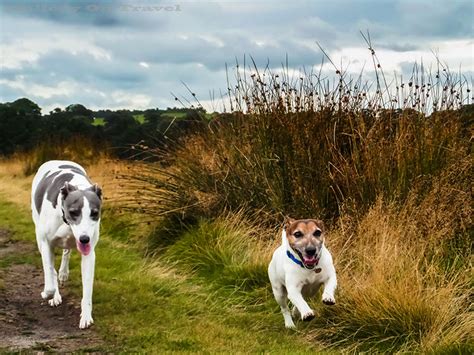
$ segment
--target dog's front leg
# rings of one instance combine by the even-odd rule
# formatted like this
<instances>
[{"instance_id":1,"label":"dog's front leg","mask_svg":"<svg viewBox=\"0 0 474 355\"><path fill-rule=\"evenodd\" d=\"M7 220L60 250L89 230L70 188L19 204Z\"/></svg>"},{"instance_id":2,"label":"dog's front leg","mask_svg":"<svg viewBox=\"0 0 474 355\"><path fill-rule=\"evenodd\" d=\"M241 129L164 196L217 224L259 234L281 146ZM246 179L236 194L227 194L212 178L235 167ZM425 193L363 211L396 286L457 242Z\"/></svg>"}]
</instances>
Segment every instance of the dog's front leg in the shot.
<instances>
[{"instance_id":1,"label":"dog's front leg","mask_svg":"<svg viewBox=\"0 0 474 355\"><path fill-rule=\"evenodd\" d=\"M54 254L52 248L46 240L43 240L38 243L39 244L43 267L44 275L44 289L41 295L43 299L48 299L54 295L56 291L55 284L56 272L54 268Z\"/></svg>"},{"instance_id":2,"label":"dog's front leg","mask_svg":"<svg viewBox=\"0 0 474 355\"><path fill-rule=\"evenodd\" d=\"M288 295L289 299L292 303L298 310L300 314L303 321L308 321L314 318L314 313L302 296L302 290L303 284L299 283L292 282L289 278L286 278L286 283Z\"/></svg>"},{"instance_id":3,"label":"dog's front leg","mask_svg":"<svg viewBox=\"0 0 474 355\"><path fill-rule=\"evenodd\" d=\"M93 283L94 279L95 259L95 252L93 249L88 256L82 256L81 265L82 280L83 290L83 295L81 303L81 317L79 327L82 329L88 328L93 323L92 312L92 303Z\"/></svg>"},{"instance_id":4,"label":"dog's front leg","mask_svg":"<svg viewBox=\"0 0 474 355\"><path fill-rule=\"evenodd\" d=\"M64 249L63 252L62 258L59 270L59 274L58 278L61 285L63 286L66 281L68 280L69 272L69 263L71 250L69 249Z\"/></svg>"},{"instance_id":5,"label":"dog's front leg","mask_svg":"<svg viewBox=\"0 0 474 355\"><path fill-rule=\"evenodd\" d=\"M333 267L330 271L328 278L324 283L324 288L322 296L322 302L327 305L333 305L336 303L334 293L337 286L337 282L336 273Z\"/></svg>"}]
</instances>

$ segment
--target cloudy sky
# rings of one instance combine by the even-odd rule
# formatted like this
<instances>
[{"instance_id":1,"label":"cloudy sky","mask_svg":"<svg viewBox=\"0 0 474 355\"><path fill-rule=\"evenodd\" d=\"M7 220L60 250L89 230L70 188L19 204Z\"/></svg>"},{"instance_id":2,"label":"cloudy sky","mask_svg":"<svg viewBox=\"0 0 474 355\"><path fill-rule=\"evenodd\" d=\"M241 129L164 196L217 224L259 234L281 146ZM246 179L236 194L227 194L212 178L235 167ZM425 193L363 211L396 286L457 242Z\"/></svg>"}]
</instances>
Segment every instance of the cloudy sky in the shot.
<instances>
[{"instance_id":1,"label":"cloudy sky","mask_svg":"<svg viewBox=\"0 0 474 355\"><path fill-rule=\"evenodd\" d=\"M219 109L219 103L209 100L212 90L217 95L226 88L225 64L234 67L236 58L241 62L245 55L251 55L260 66L265 66L268 60L271 67L280 68L287 54L290 67L295 70L320 65L322 54L315 42L320 42L334 61L356 75L363 66L370 77L370 54L359 32L369 30L378 55L386 72L406 72L416 60L427 65L435 62L434 52L454 70L462 70L470 80L474 72L473 5L472 0L403 0L247 1L128 1L10 1L0 0L1 8L1 53L0 102L12 101L20 97L27 97L38 103L46 113L56 107L64 107L72 103L80 103L92 109L145 108L174 106L175 102L170 92L190 97L182 82L186 83L210 109Z\"/></svg>"}]
</instances>

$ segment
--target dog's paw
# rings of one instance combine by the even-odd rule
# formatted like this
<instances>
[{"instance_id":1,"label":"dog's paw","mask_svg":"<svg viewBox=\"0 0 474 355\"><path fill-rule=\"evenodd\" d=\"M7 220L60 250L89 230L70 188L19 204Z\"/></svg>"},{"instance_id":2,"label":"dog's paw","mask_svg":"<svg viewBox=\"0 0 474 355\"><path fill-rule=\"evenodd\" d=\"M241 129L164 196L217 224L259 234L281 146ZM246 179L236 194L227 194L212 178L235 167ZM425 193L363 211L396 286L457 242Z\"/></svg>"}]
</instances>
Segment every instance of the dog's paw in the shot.
<instances>
[{"instance_id":1,"label":"dog's paw","mask_svg":"<svg viewBox=\"0 0 474 355\"><path fill-rule=\"evenodd\" d=\"M69 273L67 272L60 271L58 277L59 282L62 287L66 282L68 279Z\"/></svg>"},{"instance_id":2,"label":"dog's paw","mask_svg":"<svg viewBox=\"0 0 474 355\"><path fill-rule=\"evenodd\" d=\"M60 305L62 302L62 298L60 294L58 293L56 293L53 298L48 301L48 302L51 307L55 307Z\"/></svg>"},{"instance_id":3,"label":"dog's paw","mask_svg":"<svg viewBox=\"0 0 474 355\"><path fill-rule=\"evenodd\" d=\"M296 327L293 321L291 320L289 321L285 321L285 327L288 329L295 329Z\"/></svg>"},{"instance_id":4,"label":"dog's paw","mask_svg":"<svg viewBox=\"0 0 474 355\"><path fill-rule=\"evenodd\" d=\"M46 289L41 292L41 297L45 300L50 299L55 294L56 290L54 289Z\"/></svg>"},{"instance_id":5,"label":"dog's paw","mask_svg":"<svg viewBox=\"0 0 474 355\"><path fill-rule=\"evenodd\" d=\"M323 296L322 300L323 304L328 305L335 305L336 302L334 297L329 295L323 295Z\"/></svg>"},{"instance_id":6,"label":"dog's paw","mask_svg":"<svg viewBox=\"0 0 474 355\"><path fill-rule=\"evenodd\" d=\"M302 313L301 319L304 321L309 321L315 318L314 312L311 310L307 312L303 314Z\"/></svg>"},{"instance_id":7,"label":"dog's paw","mask_svg":"<svg viewBox=\"0 0 474 355\"><path fill-rule=\"evenodd\" d=\"M88 328L94 323L93 319L91 315L86 316L82 316L81 314L80 324L79 322L79 327L80 329L84 329Z\"/></svg>"}]
</instances>

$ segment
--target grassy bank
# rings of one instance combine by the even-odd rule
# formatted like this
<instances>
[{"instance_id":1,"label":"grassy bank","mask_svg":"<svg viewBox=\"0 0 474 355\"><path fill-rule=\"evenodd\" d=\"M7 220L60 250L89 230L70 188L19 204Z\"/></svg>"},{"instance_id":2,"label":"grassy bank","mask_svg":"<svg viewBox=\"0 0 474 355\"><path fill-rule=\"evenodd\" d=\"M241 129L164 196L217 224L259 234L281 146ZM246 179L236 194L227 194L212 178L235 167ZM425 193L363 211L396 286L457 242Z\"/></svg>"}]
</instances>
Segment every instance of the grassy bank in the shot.
<instances>
[{"instance_id":1,"label":"grassy bank","mask_svg":"<svg viewBox=\"0 0 474 355\"><path fill-rule=\"evenodd\" d=\"M473 318L469 310L470 301L466 292L470 276L461 276L454 265L444 270L430 266L425 274L420 274L417 269L423 261L419 254L409 254L409 248L399 247L403 231L394 219L400 216L377 205L360 224L357 233L366 233L370 228L375 236L371 243L375 248L368 259L365 244L355 247L347 256L341 251L335 255L341 285L338 295L338 305L332 308L323 307L316 299L312 303L319 317L310 324L299 324L300 333L283 330L281 316L272 298L267 282L266 269L271 246L247 242L255 231L238 216L227 216L213 223L205 222L184 234L178 243L167 249L163 256L150 260L145 260L139 249L122 239L134 234L132 230L123 230L123 221L111 222L111 217L106 211L101 242L97 250L97 269L94 296L96 327L108 345L101 351L188 351L225 352L229 351L286 353L291 352L313 352L317 349L407 351L416 349L438 353L468 353L472 351ZM26 207L7 202L3 195L0 204L0 217L3 226L13 230L16 238L33 242L32 226ZM80 292L79 256L75 253L71 262L70 286L79 298ZM345 227L333 232L329 243L333 250L346 239ZM40 265L39 254L9 261ZM366 262L359 264L360 270L354 274L353 265L355 258L366 255ZM115 237L119 229L121 238Z\"/></svg>"},{"instance_id":2,"label":"grassy bank","mask_svg":"<svg viewBox=\"0 0 474 355\"><path fill-rule=\"evenodd\" d=\"M204 253L181 258L178 244L162 256L147 260L143 255L143 243L138 242L143 235L149 232L145 227L137 227L134 218L117 217L110 205L104 212L101 237L97 252L96 280L94 290L94 311L95 327L108 344L101 351L140 351L151 352L174 351L233 352L292 352L313 352L316 346L295 333L284 330L277 307L270 299L266 283L260 285L259 298L254 300L235 297L231 289L215 287L215 282L221 283L218 265L215 273L204 274L199 271ZM0 226L13 230L15 238L35 243L34 233L28 205L28 191L24 192L23 187L28 186L30 178L25 178L20 175L15 177L0 168ZM67 286L79 297L81 293L79 259L78 253L72 253L70 281ZM40 258L37 254L11 261L9 263L32 263L40 268ZM183 241L202 235L201 230L190 231ZM15 164L3 162L2 167L12 172ZM234 231L233 236L240 235L241 231ZM240 270L244 278L247 270ZM257 270L264 265L259 262ZM36 299L40 302L38 289ZM204 232L210 226L203 226ZM223 265L221 270L228 271ZM255 307L246 307L253 303Z\"/></svg>"},{"instance_id":3,"label":"grassy bank","mask_svg":"<svg viewBox=\"0 0 474 355\"><path fill-rule=\"evenodd\" d=\"M472 137L474 114L468 82L450 71L426 72L415 66L412 77L391 85L354 80L337 67L334 83L314 73L301 72L298 79L284 71L237 66L233 82L228 83L230 107L233 112L211 121L206 129L177 144L168 165L142 164L139 174L123 175L126 207L150 219L160 220L159 231L149 245L164 253L166 258L208 280L218 292L229 292L228 303L238 300L247 309L260 306L269 300L265 271L271 249L278 243L274 232L286 214L296 218L323 218L329 227L328 245L335 258L339 282L337 306L317 308L318 318L308 326L305 338L323 348L337 351L471 353L474 345L473 284ZM383 77L379 63L375 60L377 74ZM377 85L377 90L370 90L371 84Z\"/></svg>"}]
</instances>

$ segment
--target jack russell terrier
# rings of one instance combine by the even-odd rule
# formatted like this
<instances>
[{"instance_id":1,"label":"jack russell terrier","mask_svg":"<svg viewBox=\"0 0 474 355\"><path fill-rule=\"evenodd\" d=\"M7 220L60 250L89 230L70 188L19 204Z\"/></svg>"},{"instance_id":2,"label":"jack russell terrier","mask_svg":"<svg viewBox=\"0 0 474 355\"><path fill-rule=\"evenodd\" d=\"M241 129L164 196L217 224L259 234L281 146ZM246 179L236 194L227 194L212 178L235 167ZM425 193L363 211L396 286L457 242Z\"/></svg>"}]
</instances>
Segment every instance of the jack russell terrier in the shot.
<instances>
[{"instance_id":1,"label":"jack russell terrier","mask_svg":"<svg viewBox=\"0 0 474 355\"><path fill-rule=\"evenodd\" d=\"M31 200L32 216L34 222L38 247L41 254L44 273L44 289L41 295L43 299L49 299L49 305L54 307L63 303L59 292L58 281L62 284L69 278L69 262L71 249L76 248L82 256L81 267L83 294L81 304L81 313L79 328L83 329L88 327L93 323L92 312L92 297L95 262L95 253L94 249L99 239L100 218L102 201L102 192L98 185L91 182L84 169L79 165L70 161L49 161L42 165L33 179ZM58 276L54 264L54 247L64 248Z\"/></svg>"},{"instance_id":2,"label":"jack russell terrier","mask_svg":"<svg viewBox=\"0 0 474 355\"><path fill-rule=\"evenodd\" d=\"M282 245L276 249L269 265L268 272L275 298L281 309L286 328L296 328L291 316L300 317L304 321L309 321L315 317L314 313L307 303L304 298L314 296L323 284L322 302L327 305L335 305L335 299L334 294L337 284L336 274L331 254L324 245L325 233L322 221L310 219L302 220L287 219L282 234ZM291 313L288 305L288 298L294 307Z\"/></svg>"}]
</instances>

